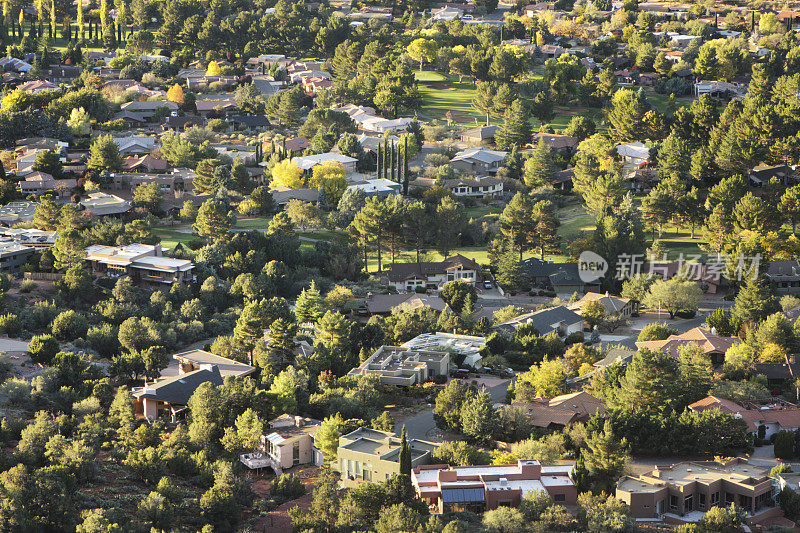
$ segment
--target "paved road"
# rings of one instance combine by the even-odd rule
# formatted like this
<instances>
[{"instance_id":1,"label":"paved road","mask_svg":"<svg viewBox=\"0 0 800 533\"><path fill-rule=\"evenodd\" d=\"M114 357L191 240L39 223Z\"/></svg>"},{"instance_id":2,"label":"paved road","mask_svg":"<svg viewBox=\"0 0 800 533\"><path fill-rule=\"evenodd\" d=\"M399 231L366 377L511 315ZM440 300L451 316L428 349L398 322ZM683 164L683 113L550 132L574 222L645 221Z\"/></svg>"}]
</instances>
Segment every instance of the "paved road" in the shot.
<instances>
[{"instance_id":1,"label":"paved road","mask_svg":"<svg viewBox=\"0 0 800 533\"><path fill-rule=\"evenodd\" d=\"M395 426L395 431L399 433L404 424L409 437L434 441L439 442L443 440L441 432L436 426L433 418L432 409L428 409L410 418L405 420ZM506 381L493 387L487 389L492 399L495 403L504 401L506 392L510 381Z\"/></svg>"}]
</instances>

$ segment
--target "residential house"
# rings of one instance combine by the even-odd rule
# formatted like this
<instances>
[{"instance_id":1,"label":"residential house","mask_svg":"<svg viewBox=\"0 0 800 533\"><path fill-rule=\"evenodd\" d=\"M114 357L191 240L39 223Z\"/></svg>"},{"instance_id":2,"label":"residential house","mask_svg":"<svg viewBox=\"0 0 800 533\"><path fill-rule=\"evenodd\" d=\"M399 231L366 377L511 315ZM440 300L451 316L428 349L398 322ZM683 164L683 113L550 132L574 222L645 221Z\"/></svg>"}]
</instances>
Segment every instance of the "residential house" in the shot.
<instances>
[{"instance_id":1,"label":"residential house","mask_svg":"<svg viewBox=\"0 0 800 533\"><path fill-rule=\"evenodd\" d=\"M792 386L800 376L800 363L796 363L794 356L789 356L785 362L777 363L755 363L754 375L763 375L767 380L768 388L776 395L782 394L786 389L788 384Z\"/></svg>"},{"instance_id":2,"label":"residential house","mask_svg":"<svg viewBox=\"0 0 800 533\"><path fill-rule=\"evenodd\" d=\"M40 80L36 80L32 81L29 81L17 86L17 90L30 93L36 94L60 90L59 86L52 82Z\"/></svg>"},{"instance_id":3,"label":"residential house","mask_svg":"<svg viewBox=\"0 0 800 533\"><path fill-rule=\"evenodd\" d=\"M717 409L724 413L733 415L744 420L747 424L748 430L762 440L768 439L780 431L784 430L793 432L800 429L800 410L796 406L780 400L765 405L749 402L743 406L727 399L714 396L709 396L689 405L689 409L695 412Z\"/></svg>"},{"instance_id":4,"label":"residential house","mask_svg":"<svg viewBox=\"0 0 800 533\"><path fill-rule=\"evenodd\" d=\"M153 421L163 416L168 416L173 423L186 414L188 401L200 385L208 382L216 386L222 385L223 380L218 367L212 364L190 372L160 379L153 383L147 383L141 388L136 388L131 391L134 399L134 411L136 415L144 417L149 421Z\"/></svg>"},{"instance_id":5,"label":"residential house","mask_svg":"<svg viewBox=\"0 0 800 533\"><path fill-rule=\"evenodd\" d=\"M13 243L22 245L39 250L50 248L54 246L58 234L54 231L46 231L33 228L25 229L27 228L0 227L0 242L8 244Z\"/></svg>"},{"instance_id":6,"label":"residential house","mask_svg":"<svg viewBox=\"0 0 800 533\"><path fill-rule=\"evenodd\" d=\"M540 335L546 335L555 332L562 338L574 333L583 331L583 317L565 306L557 306L550 308L523 314L509 320L493 326L493 329L509 333L513 333L517 328L524 324L531 324L538 331Z\"/></svg>"},{"instance_id":7,"label":"residential house","mask_svg":"<svg viewBox=\"0 0 800 533\"><path fill-rule=\"evenodd\" d=\"M366 131L381 133L391 132L394 133L402 133L406 132L408 127L416 119L408 118L387 119L382 117L375 116L357 122L360 128Z\"/></svg>"},{"instance_id":8,"label":"residential house","mask_svg":"<svg viewBox=\"0 0 800 533\"><path fill-rule=\"evenodd\" d=\"M592 365L599 369L603 369L615 364L627 365L633 358L636 353L636 350L631 349L620 346L609 348L605 353L605 357Z\"/></svg>"},{"instance_id":9,"label":"residential house","mask_svg":"<svg viewBox=\"0 0 800 533\"><path fill-rule=\"evenodd\" d=\"M694 93L697 98L704 94L708 94L712 97L717 98L726 97L735 97L744 96L747 90L747 85L733 82L702 80L704 81L697 81L694 85Z\"/></svg>"},{"instance_id":10,"label":"residential house","mask_svg":"<svg viewBox=\"0 0 800 533\"><path fill-rule=\"evenodd\" d=\"M319 420L298 416L284 414L268 422L270 432L261 436L261 450L274 465L276 472L280 473L284 469L303 464L321 465L323 461L322 453L315 447L315 435L321 424Z\"/></svg>"},{"instance_id":11,"label":"residential house","mask_svg":"<svg viewBox=\"0 0 800 533\"><path fill-rule=\"evenodd\" d=\"M95 275L111 277L129 276L135 282L155 286L171 285L175 283L189 284L194 281L194 264L188 260L164 257L160 245L131 244L126 246L116 247L101 245L91 245L86 250L86 259Z\"/></svg>"},{"instance_id":12,"label":"residential house","mask_svg":"<svg viewBox=\"0 0 800 533\"><path fill-rule=\"evenodd\" d=\"M619 315L623 317L630 317L634 311L634 304L631 299L618 297L611 295L607 292L604 293L588 292L577 302L568 306L573 310L577 312L581 311L586 304L593 301L599 302L603 307L607 315Z\"/></svg>"},{"instance_id":13,"label":"residential house","mask_svg":"<svg viewBox=\"0 0 800 533\"><path fill-rule=\"evenodd\" d=\"M158 183L165 195L180 196L185 192L191 192L193 189L193 175L186 175L175 172L167 174L137 173L116 173L112 174L112 186L115 190L126 191L135 191L139 186L152 183Z\"/></svg>"},{"instance_id":14,"label":"residential house","mask_svg":"<svg viewBox=\"0 0 800 533\"><path fill-rule=\"evenodd\" d=\"M464 142L478 144L485 143L494 144L495 136L500 126L480 126L475 128L464 131L461 135L461 140Z\"/></svg>"},{"instance_id":15,"label":"residential house","mask_svg":"<svg viewBox=\"0 0 800 533\"><path fill-rule=\"evenodd\" d=\"M0 241L0 272L17 275L21 272L22 268L36 252L36 249L30 246L13 242L4 242Z\"/></svg>"},{"instance_id":16,"label":"residential house","mask_svg":"<svg viewBox=\"0 0 800 533\"><path fill-rule=\"evenodd\" d=\"M130 128L140 128L146 125L153 116L153 113L122 110L112 115L111 120L121 120Z\"/></svg>"},{"instance_id":17,"label":"residential house","mask_svg":"<svg viewBox=\"0 0 800 533\"><path fill-rule=\"evenodd\" d=\"M522 268L526 271L532 286L542 289L548 289L562 295L577 293L584 293L600 287L599 281L587 283L580 279L577 263L554 263L533 257L522 261Z\"/></svg>"},{"instance_id":18,"label":"residential house","mask_svg":"<svg viewBox=\"0 0 800 533\"><path fill-rule=\"evenodd\" d=\"M756 187L760 187L769 182L775 177L781 184L785 186L792 182L796 181L797 177L792 167L785 165L771 165L764 163L760 163L751 170L749 174L749 180L751 184Z\"/></svg>"},{"instance_id":19,"label":"residential house","mask_svg":"<svg viewBox=\"0 0 800 533\"><path fill-rule=\"evenodd\" d=\"M225 120L235 129L252 129L256 130L264 128L270 128L271 124L268 118L262 115L233 115L225 117Z\"/></svg>"},{"instance_id":20,"label":"residential house","mask_svg":"<svg viewBox=\"0 0 800 533\"><path fill-rule=\"evenodd\" d=\"M26 175L24 180L19 182L20 191L24 194L29 194L40 195L46 192L55 191L60 198L68 197L72 191L77 185L77 180L73 179L61 179L57 180L51 175L47 173L37 171Z\"/></svg>"},{"instance_id":21,"label":"residential house","mask_svg":"<svg viewBox=\"0 0 800 533\"><path fill-rule=\"evenodd\" d=\"M496 173L507 157L507 153L499 151L490 150L482 147L470 148L457 153L450 161L450 165L462 171L474 174L479 174L488 173L492 174Z\"/></svg>"},{"instance_id":22,"label":"residential house","mask_svg":"<svg viewBox=\"0 0 800 533\"><path fill-rule=\"evenodd\" d=\"M27 73L33 68L31 64L20 59L9 56L0 58L0 71L5 72Z\"/></svg>"},{"instance_id":23,"label":"residential house","mask_svg":"<svg viewBox=\"0 0 800 533\"><path fill-rule=\"evenodd\" d=\"M723 282L720 269L708 264L700 263L692 263L684 261L674 261L670 262L649 262L644 265L643 272L667 280L671 279L677 275L680 275L696 282L703 292L714 294L718 292Z\"/></svg>"},{"instance_id":24,"label":"residential house","mask_svg":"<svg viewBox=\"0 0 800 533\"><path fill-rule=\"evenodd\" d=\"M350 13L349 15L352 20L367 20L374 19L384 21L391 21L393 17L393 7L371 6L364 6L359 11Z\"/></svg>"},{"instance_id":25,"label":"residential house","mask_svg":"<svg viewBox=\"0 0 800 533\"><path fill-rule=\"evenodd\" d=\"M118 196L102 192L89 193L88 197L80 201L79 205L89 213L94 216L98 217L103 216L119 216L131 210L131 204Z\"/></svg>"},{"instance_id":26,"label":"residential house","mask_svg":"<svg viewBox=\"0 0 800 533\"><path fill-rule=\"evenodd\" d=\"M293 189L281 186L270 190L270 192L276 205L282 207L289 203L292 200L298 200L304 203L316 203L320 201L320 190L316 188Z\"/></svg>"},{"instance_id":27,"label":"residential house","mask_svg":"<svg viewBox=\"0 0 800 533\"><path fill-rule=\"evenodd\" d=\"M495 177L488 176L471 178L467 177L461 178L447 179L440 182L433 178L419 177L410 183L411 187L421 187L427 189L432 188L440 184L443 188L449 190L454 196L463 197L481 198L487 195L492 196L496 196L502 193L503 189L503 182Z\"/></svg>"},{"instance_id":28,"label":"residential house","mask_svg":"<svg viewBox=\"0 0 800 533\"><path fill-rule=\"evenodd\" d=\"M229 376L239 378L252 374L256 368L200 350L192 350L173 355L179 361L177 375L161 378L152 383L147 383L142 387L131 390L134 400L134 411L137 416L142 416L151 422L163 416L169 416L173 423L185 415L190 397L201 384L209 382L216 386L221 385L225 377Z\"/></svg>"},{"instance_id":29,"label":"residential house","mask_svg":"<svg viewBox=\"0 0 800 533\"><path fill-rule=\"evenodd\" d=\"M181 131L193 126L203 127L205 123L205 117L197 115L184 115L182 116L170 116L164 121L163 126L166 129Z\"/></svg>"},{"instance_id":30,"label":"residential house","mask_svg":"<svg viewBox=\"0 0 800 533\"><path fill-rule=\"evenodd\" d=\"M425 287L431 289L439 289L449 281L463 281L467 283L474 284L483 280L482 268L473 260L458 254L439 262L391 263L385 273L388 283L393 286L399 291L413 291L418 287Z\"/></svg>"},{"instance_id":31,"label":"residential house","mask_svg":"<svg viewBox=\"0 0 800 533\"><path fill-rule=\"evenodd\" d=\"M156 138L151 136L130 136L128 137L119 137L113 138L114 142L118 145L120 154L124 155L137 154L148 154L155 149L156 142Z\"/></svg>"},{"instance_id":32,"label":"residential house","mask_svg":"<svg viewBox=\"0 0 800 533\"><path fill-rule=\"evenodd\" d=\"M364 151L369 152L376 156L379 146L383 147L386 141L390 144L399 142L399 137L392 135L391 134L385 137L381 135L362 133L358 138L359 141Z\"/></svg>"},{"instance_id":33,"label":"residential house","mask_svg":"<svg viewBox=\"0 0 800 533\"><path fill-rule=\"evenodd\" d=\"M373 196L382 197L382 198L402 193L402 184L383 178L379 178L377 179L370 179L357 182L353 182L346 188L351 189L359 189L364 192L367 197Z\"/></svg>"},{"instance_id":34,"label":"residential house","mask_svg":"<svg viewBox=\"0 0 800 533\"><path fill-rule=\"evenodd\" d=\"M432 19L438 21L447 21L455 19L459 19L463 17L464 13L462 9L454 7L445 6L440 8L430 10L430 14Z\"/></svg>"},{"instance_id":35,"label":"residential house","mask_svg":"<svg viewBox=\"0 0 800 533\"><path fill-rule=\"evenodd\" d=\"M166 100L148 100L142 101L134 100L136 101L126 102L119 107L123 110L135 112L150 113L150 117L157 110L161 108L165 108L170 112L178 112L179 106L173 102Z\"/></svg>"},{"instance_id":36,"label":"residential house","mask_svg":"<svg viewBox=\"0 0 800 533\"><path fill-rule=\"evenodd\" d=\"M301 155L303 152L311 147L311 141L304 137L295 137L284 140L285 142L275 147L278 148L282 148L288 151L293 156Z\"/></svg>"},{"instance_id":37,"label":"residential house","mask_svg":"<svg viewBox=\"0 0 800 533\"><path fill-rule=\"evenodd\" d=\"M293 158L292 160L304 172L310 173L315 166L331 162L337 162L343 164L347 173L351 173L356 172L357 159L334 152L327 152L329 153L318 154ZM267 166L264 161L258 165Z\"/></svg>"},{"instance_id":38,"label":"residential house","mask_svg":"<svg viewBox=\"0 0 800 533\"><path fill-rule=\"evenodd\" d=\"M0 207L0 223L10 226L23 222L30 222L33 220L37 202L21 201L12 201Z\"/></svg>"},{"instance_id":39,"label":"residential house","mask_svg":"<svg viewBox=\"0 0 800 533\"><path fill-rule=\"evenodd\" d=\"M541 398L530 402L513 402L512 406L520 409L528 415L533 426L548 429L562 429L576 422L586 422L597 413L601 415L605 413L605 403L601 400L584 391L554 397L549 400Z\"/></svg>"},{"instance_id":40,"label":"residential house","mask_svg":"<svg viewBox=\"0 0 800 533\"><path fill-rule=\"evenodd\" d=\"M401 386L411 386L425 382L436 376L447 376L449 372L450 356L449 352L437 351L415 350L394 346L381 346L359 366L351 370L347 375L375 375L382 383Z\"/></svg>"},{"instance_id":41,"label":"residential house","mask_svg":"<svg viewBox=\"0 0 800 533\"><path fill-rule=\"evenodd\" d=\"M240 362L219 356L200 349L194 349L177 353L172 356L177 361L179 374L186 374L200 369L205 366L212 365L217 367L223 379L229 376L240 378L253 374L255 372L255 368Z\"/></svg>"},{"instance_id":42,"label":"residential house","mask_svg":"<svg viewBox=\"0 0 800 533\"><path fill-rule=\"evenodd\" d=\"M800 293L800 261L796 260L774 260L769 262L769 265L765 275L771 286L777 294L796 294Z\"/></svg>"},{"instance_id":43,"label":"residential house","mask_svg":"<svg viewBox=\"0 0 800 533\"><path fill-rule=\"evenodd\" d=\"M392 433L363 427L340 437L336 460L332 466L341 473L341 486L349 488L353 487L362 482L379 482L388 480L399 472L400 439ZM411 460L412 468L430 463L432 453L439 446L435 443L412 438L408 442L411 454Z\"/></svg>"},{"instance_id":44,"label":"residential house","mask_svg":"<svg viewBox=\"0 0 800 533\"><path fill-rule=\"evenodd\" d=\"M677 357L681 347L691 344L697 344L714 364L720 364L724 362L724 354L732 346L742 341L737 337L724 337L717 335L713 329L710 331L697 327L679 335L672 335L663 340L641 341L636 342L637 348L641 349L660 350Z\"/></svg>"},{"instance_id":45,"label":"residential house","mask_svg":"<svg viewBox=\"0 0 800 533\"><path fill-rule=\"evenodd\" d=\"M568 154L575 150L579 142L577 138L567 135L543 133L534 133L532 144L538 144L541 140L554 151L564 154Z\"/></svg>"},{"instance_id":46,"label":"residential house","mask_svg":"<svg viewBox=\"0 0 800 533\"><path fill-rule=\"evenodd\" d=\"M134 172L148 172L152 173L157 171L161 172L166 171L169 166L169 163L163 159L158 158L148 153L142 156L129 156L124 159L123 168L124 170Z\"/></svg>"},{"instance_id":47,"label":"residential house","mask_svg":"<svg viewBox=\"0 0 800 533\"><path fill-rule=\"evenodd\" d=\"M453 333L436 332L434 333L424 333L402 344L401 347L413 350L445 350L458 356L464 358L463 365L475 368L481 363L483 349L485 348L486 342L484 337L457 334Z\"/></svg>"},{"instance_id":48,"label":"residential house","mask_svg":"<svg viewBox=\"0 0 800 533\"><path fill-rule=\"evenodd\" d=\"M517 507L528 494L539 492L549 495L554 504L575 506L577 502L577 489L572 479L573 466L542 466L537 460L519 460L516 465L452 466L444 464L415 466L412 471L412 484L419 498L427 503L431 513L440 514L465 511L478 513L503 507Z\"/></svg>"},{"instance_id":49,"label":"residential house","mask_svg":"<svg viewBox=\"0 0 800 533\"><path fill-rule=\"evenodd\" d=\"M212 113L219 115L228 112L233 111L238 109L238 103L232 99L220 99L216 100L199 100L195 102L197 113L201 115L208 115Z\"/></svg>"},{"instance_id":50,"label":"residential house","mask_svg":"<svg viewBox=\"0 0 800 533\"><path fill-rule=\"evenodd\" d=\"M623 174L626 178L638 169L650 163L650 148L641 142L633 142L619 145L615 148L622 161L623 167Z\"/></svg>"},{"instance_id":51,"label":"residential house","mask_svg":"<svg viewBox=\"0 0 800 533\"><path fill-rule=\"evenodd\" d=\"M751 527L761 521L783 515L782 511L775 505L773 480L769 477L769 471L749 463L746 459L735 458L725 462L707 461L688 461L669 466L660 466L645 474L637 476L624 476L617 482L616 497L628 505L633 516L637 519L660 519L675 524L697 521L700 517L697 513L703 514L712 507L736 505L746 512L746 521Z\"/></svg>"},{"instance_id":52,"label":"residential house","mask_svg":"<svg viewBox=\"0 0 800 533\"><path fill-rule=\"evenodd\" d=\"M362 314L369 315L387 315L391 314L393 310L400 307L411 310L426 307L430 308L437 311L443 311L449 307L440 297L432 295L413 293L393 294L376 294L368 293L359 309Z\"/></svg>"},{"instance_id":53,"label":"residential house","mask_svg":"<svg viewBox=\"0 0 800 533\"><path fill-rule=\"evenodd\" d=\"M45 71L45 77L51 82L57 84L70 84L80 77L82 70L80 67L67 65L56 65Z\"/></svg>"}]
</instances>

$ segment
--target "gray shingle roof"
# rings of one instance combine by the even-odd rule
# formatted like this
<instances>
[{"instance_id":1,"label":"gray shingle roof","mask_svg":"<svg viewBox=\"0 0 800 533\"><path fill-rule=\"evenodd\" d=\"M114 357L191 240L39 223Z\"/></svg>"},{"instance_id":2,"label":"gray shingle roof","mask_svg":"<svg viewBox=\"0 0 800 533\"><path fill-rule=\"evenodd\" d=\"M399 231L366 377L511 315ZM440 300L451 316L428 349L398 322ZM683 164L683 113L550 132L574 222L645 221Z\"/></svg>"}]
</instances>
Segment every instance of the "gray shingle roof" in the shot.
<instances>
[{"instance_id":1,"label":"gray shingle roof","mask_svg":"<svg viewBox=\"0 0 800 533\"><path fill-rule=\"evenodd\" d=\"M164 379L153 384L149 384L140 391L133 393L136 398L149 398L154 399L172 404L187 405L190 398L195 391L201 384L209 382L215 385L220 385L224 382L217 365L209 368L204 368L184 374Z\"/></svg>"}]
</instances>

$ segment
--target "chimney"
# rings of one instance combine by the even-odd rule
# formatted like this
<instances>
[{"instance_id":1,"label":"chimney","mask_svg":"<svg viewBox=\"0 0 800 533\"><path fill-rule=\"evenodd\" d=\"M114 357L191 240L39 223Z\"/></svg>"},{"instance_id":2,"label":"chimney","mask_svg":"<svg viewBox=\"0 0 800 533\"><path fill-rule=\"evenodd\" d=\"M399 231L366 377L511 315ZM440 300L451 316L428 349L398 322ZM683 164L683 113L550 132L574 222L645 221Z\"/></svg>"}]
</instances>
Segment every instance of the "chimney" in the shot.
<instances>
[{"instance_id":1,"label":"chimney","mask_svg":"<svg viewBox=\"0 0 800 533\"><path fill-rule=\"evenodd\" d=\"M299 416L295 416L294 419L296 427L303 427L304 423L303 417Z\"/></svg>"},{"instance_id":2,"label":"chimney","mask_svg":"<svg viewBox=\"0 0 800 533\"><path fill-rule=\"evenodd\" d=\"M609 291L606 291L605 294L606 297L610 296L609 295Z\"/></svg>"}]
</instances>

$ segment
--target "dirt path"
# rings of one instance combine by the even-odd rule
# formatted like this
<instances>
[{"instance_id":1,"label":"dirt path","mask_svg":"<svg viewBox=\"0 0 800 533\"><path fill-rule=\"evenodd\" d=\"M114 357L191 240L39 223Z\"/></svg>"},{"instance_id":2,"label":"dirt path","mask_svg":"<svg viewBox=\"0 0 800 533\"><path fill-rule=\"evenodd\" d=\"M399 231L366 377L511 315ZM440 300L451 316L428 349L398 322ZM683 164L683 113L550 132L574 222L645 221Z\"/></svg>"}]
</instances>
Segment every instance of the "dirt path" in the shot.
<instances>
[{"instance_id":1,"label":"dirt path","mask_svg":"<svg viewBox=\"0 0 800 533\"><path fill-rule=\"evenodd\" d=\"M304 467L287 471L287 473L293 473L301 479L306 489L306 494L296 499L283 504L260 519L255 524L254 531L266 533L292 533L292 523L287 511L297 506L306 512L310 509L312 498L313 485L317 480L319 472L319 467ZM251 488L259 496L263 497L269 494L271 479L258 479L252 483Z\"/></svg>"}]
</instances>

